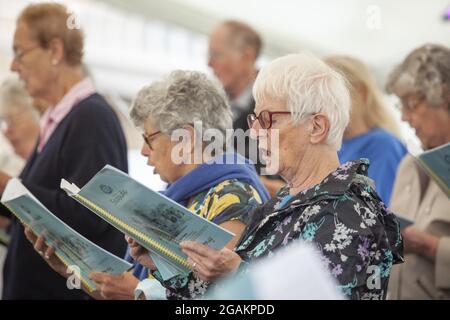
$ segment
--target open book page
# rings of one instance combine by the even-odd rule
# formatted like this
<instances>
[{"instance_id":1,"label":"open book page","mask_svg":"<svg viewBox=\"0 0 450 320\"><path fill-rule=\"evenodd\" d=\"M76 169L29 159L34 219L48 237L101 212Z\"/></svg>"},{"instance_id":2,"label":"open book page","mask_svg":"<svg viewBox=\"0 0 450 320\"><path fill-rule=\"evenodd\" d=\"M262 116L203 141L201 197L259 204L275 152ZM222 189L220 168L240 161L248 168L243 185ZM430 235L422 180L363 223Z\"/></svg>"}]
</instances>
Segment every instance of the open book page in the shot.
<instances>
[{"instance_id":1,"label":"open book page","mask_svg":"<svg viewBox=\"0 0 450 320\"><path fill-rule=\"evenodd\" d=\"M216 249L220 249L231 240L234 235L221 227L193 213L167 197L146 187L116 168L107 165L92 178L79 192L66 181L62 180L61 187L70 195L117 228L136 240L149 250L154 252L186 273L190 271L185 261L187 257L182 251L179 245L181 241L190 240L202 243ZM161 246L163 250L156 249L154 244ZM172 259L174 255L184 261L180 263L180 259Z\"/></svg>"},{"instance_id":2,"label":"open book page","mask_svg":"<svg viewBox=\"0 0 450 320\"><path fill-rule=\"evenodd\" d=\"M424 152L416 156L417 161L426 172L431 179L436 182L445 194L450 198L450 143L441 146Z\"/></svg>"},{"instance_id":3,"label":"open book page","mask_svg":"<svg viewBox=\"0 0 450 320\"><path fill-rule=\"evenodd\" d=\"M1 202L11 210L14 215L26 225L30 227L36 235L44 235L47 244L55 247L55 251L58 256L67 266L72 266L72 269L79 270L81 279L90 290L94 289L95 285L88 277L89 273L94 272L103 272L117 274L122 273L130 269L132 265L124 260L119 258L93 243L71 228L52 213L29 192L18 179L12 179L8 184L2 197Z\"/></svg>"}]
</instances>

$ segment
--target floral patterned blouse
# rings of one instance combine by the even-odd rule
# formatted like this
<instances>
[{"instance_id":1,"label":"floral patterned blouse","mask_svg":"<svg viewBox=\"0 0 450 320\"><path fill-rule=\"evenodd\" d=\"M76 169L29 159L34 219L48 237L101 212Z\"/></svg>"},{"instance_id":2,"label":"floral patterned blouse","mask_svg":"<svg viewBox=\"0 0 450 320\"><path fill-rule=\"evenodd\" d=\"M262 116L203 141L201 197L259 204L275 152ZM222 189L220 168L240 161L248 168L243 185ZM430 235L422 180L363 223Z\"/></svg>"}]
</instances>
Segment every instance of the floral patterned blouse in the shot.
<instances>
[{"instance_id":1,"label":"floral patterned blouse","mask_svg":"<svg viewBox=\"0 0 450 320\"><path fill-rule=\"evenodd\" d=\"M271 256L274 251L296 239L315 243L322 256L322 260L336 279L344 295L351 299L385 299L392 265L403 262L403 245L398 222L394 214L388 210L375 191L371 181L367 176L369 162L366 158L357 161L345 163L327 177L319 184L294 196L289 196L289 190L286 186L280 190L277 196L252 213L252 219L236 247L236 251L245 262L267 256ZM245 263L241 264L245 269Z\"/></svg>"},{"instance_id":2,"label":"floral patterned blouse","mask_svg":"<svg viewBox=\"0 0 450 320\"><path fill-rule=\"evenodd\" d=\"M238 220L247 225L250 219L250 213L263 203L258 191L250 185L239 181L235 179L231 179L223 182L208 190L197 195L189 201L187 208L191 211L217 224L229 221ZM188 277L182 276L175 277L164 282L157 270L151 274L155 278L167 289L167 299L192 299L201 297L206 292L207 284L200 280L199 281L192 272Z\"/></svg>"}]
</instances>

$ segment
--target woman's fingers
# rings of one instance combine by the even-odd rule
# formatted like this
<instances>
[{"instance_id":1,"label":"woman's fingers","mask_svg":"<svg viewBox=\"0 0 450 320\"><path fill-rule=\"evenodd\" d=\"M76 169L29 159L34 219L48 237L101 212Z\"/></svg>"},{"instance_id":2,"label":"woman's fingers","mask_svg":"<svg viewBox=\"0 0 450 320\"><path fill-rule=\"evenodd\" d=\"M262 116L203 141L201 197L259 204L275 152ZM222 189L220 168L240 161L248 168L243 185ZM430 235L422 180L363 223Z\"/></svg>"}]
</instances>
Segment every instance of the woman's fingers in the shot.
<instances>
[{"instance_id":1,"label":"woman's fingers","mask_svg":"<svg viewBox=\"0 0 450 320\"><path fill-rule=\"evenodd\" d=\"M42 256L44 255L44 253L47 249L47 247L45 243L45 239L43 235L40 235L37 239L34 246L35 250Z\"/></svg>"},{"instance_id":2,"label":"woman's fingers","mask_svg":"<svg viewBox=\"0 0 450 320\"><path fill-rule=\"evenodd\" d=\"M98 285L100 285L104 283L105 277L104 273L100 272L93 272L89 274L89 278L93 281Z\"/></svg>"},{"instance_id":3,"label":"woman's fingers","mask_svg":"<svg viewBox=\"0 0 450 320\"><path fill-rule=\"evenodd\" d=\"M46 259L50 259L54 257L55 249L53 246L49 246L45 252L44 256L45 256Z\"/></svg>"},{"instance_id":4,"label":"woman's fingers","mask_svg":"<svg viewBox=\"0 0 450 320\"><path fill-rule=\"evenodd\" d=\"M213 272L204 266L201 261L196 261L191 258L188 258L188 264L190 265L191 269L201 280L210 282L213 278Z\"/></svg>"},{"instance_id":5,"label":"woman's fingers","mask_svg":"<svg viewBox=\"0 0 450 320\"><path fill-rule=\"evenodd\" d=\"M31 229L30 227L25 227L24 232L27 239L34 245L37 239L37 237Z\"/></svg>"},{"instance_id":6,"label":"woman's fingers","mask_svg":"<svg viewBox=\"0 0 450 320\"><path fill-rule=\"evenodd\" d=\"M213 249L206 245L201 244L201 243L190 241L184 241L180 243L180 245L183 251L187 254L195 254L196 256L200 256L204 258L208 258L217 254L218 252L219 251Z\"/></svg>"},{"instance_id":7,"label":"woman's fingers","mask_svg":"<svg viewBox=\"0 0 450 320\"><path fill-rule=\"evenodd\" d=\"M197 263L195 264L204 266L208 265L207 260L208 262L208 258L204 258L204 257L197 254L196 252L187 250L183 250L188 256L188 264L190 260L191 262L192 260L192 264ZM195 268L195 265L194 266Z\"/></svg>"}]
</instances>

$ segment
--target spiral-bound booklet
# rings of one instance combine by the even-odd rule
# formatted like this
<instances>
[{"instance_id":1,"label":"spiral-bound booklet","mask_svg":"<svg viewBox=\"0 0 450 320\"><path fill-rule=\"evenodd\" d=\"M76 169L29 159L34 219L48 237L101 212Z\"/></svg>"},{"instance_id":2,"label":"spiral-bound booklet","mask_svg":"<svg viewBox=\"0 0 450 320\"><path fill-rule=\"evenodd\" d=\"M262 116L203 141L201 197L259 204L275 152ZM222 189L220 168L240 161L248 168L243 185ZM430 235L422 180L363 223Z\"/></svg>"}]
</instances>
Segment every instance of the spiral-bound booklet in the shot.
<instances>
[{"instance_id":1,"label":"spiral-bound booklet","mask_svg":"<svg viewBox=\"0 0 450 320\"><path fill-rule=\"evenodd\" d=\"M61 187L70 196L85 206L122 232L134 239L149 251L151 257L165 281L175 276L188 274L190 271L186 256L180 248L179 243L185 240L196 241L207 245L215 249L221 249L233 238L234 234L206 219L194 213L162 194L148 188L132 178L127 174L107 164L81 189L65 180L61 180Z\"/></svg>"}]
</instances>

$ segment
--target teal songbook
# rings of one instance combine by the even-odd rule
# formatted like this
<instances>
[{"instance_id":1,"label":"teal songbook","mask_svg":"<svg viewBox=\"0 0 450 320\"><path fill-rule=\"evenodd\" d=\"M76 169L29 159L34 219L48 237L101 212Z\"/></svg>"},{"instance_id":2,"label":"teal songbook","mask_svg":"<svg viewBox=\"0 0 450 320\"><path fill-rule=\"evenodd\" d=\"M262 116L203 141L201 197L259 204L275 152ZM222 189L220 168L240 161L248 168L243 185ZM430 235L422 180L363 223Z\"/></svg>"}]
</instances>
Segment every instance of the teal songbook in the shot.
<instances>
[{"instance_id":1,"label":"teal songbook","mask_svg":"<svg viewBox=\"0 0 450 320\"><path fill-rule=\"evenodd\" d=\"M424 152L417 156L416 157L417 161L421 167L425 170L429 177L435 181L447 196L450 198L450 143L441 146Z\"/></svg>"},{"instance_id":2,"label":"teal songbook","mask_svg":"<svg viewBox=\"0 0 450 320\"><path fill-rule=\"evenodd\" d=\"M9 181L1 199L1 201L24 225L29 226L36 235L44 235L47 245L52 245L55 249L55 253L66 266L71 268L78 267L80 280L90 292L95 291L95 283L90 280L88 276L91 272L102 272L114 274L120 274L130 269L132 265L123 259L119 258L93 243L71 228L52 213L36 198L26 188L17 177Z\"/></svg>"},{"instance_id":3,"label":"teal songbook","mask_svg":"<svg viewBox=\"0 0 450 320\"><path fill-rule=\"evenodd\" d=\"M395 215L399 223L400 229L402 230L409 226L414 224L415 223L414 221L409 219L402 216Z\"/></svg>"},{"instance_id":4,"label":"teal songbook","mask_svg":"<svg viewBox=\"0 0 450 320\"><path fill-rule=\"evenodd\" d=\"M190 271L187 257L181 249L179 243L186 240L197 241L218 250L222 248L233 238L234 234L194 213L162 194L148 188L135 180L125 173L107 164L81 189L65 180L61 180L61 188L75 199L125 234L134 239L149 251L151 257L163 279L166 280L178 275L187 275Z\"/></svg>"}]
</instances>

